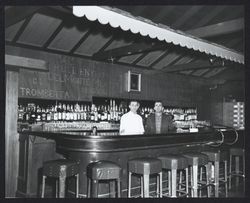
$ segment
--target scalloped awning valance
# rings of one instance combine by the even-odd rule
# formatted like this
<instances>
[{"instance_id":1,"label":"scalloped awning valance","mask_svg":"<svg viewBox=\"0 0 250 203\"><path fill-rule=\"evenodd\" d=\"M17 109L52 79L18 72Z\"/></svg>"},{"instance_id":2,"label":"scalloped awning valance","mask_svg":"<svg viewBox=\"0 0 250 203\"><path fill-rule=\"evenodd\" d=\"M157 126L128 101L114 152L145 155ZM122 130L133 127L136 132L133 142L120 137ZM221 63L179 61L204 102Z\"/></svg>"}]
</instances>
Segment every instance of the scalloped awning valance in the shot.
<instances>
[{"instance_id":1,"label":"scalloped awning valance","mask_svg":"<svg viewBox=\"0 0 250 203\"><path fill-rule=\"evenodd\" d=\"M114 28L120 28L125 31L131 30L130 31L135 34L139 33L143 36L148 36L153 39L157 38L160 41L165 41L168 43L172 43L179 46L184 47L198 51L218 57L228 60L244 64L244 56L237 52L227 48L204 40L190 35L186 33L174 30L166 26L156 24L151 21L144 19L135 17L130 14L117 9L113 9L108 7L92 6L73 6L73 14L78 17L82 17L85 16L88 20L93 21L97 20L104 25L108 24Z\"/></svg>"}]
</instances>

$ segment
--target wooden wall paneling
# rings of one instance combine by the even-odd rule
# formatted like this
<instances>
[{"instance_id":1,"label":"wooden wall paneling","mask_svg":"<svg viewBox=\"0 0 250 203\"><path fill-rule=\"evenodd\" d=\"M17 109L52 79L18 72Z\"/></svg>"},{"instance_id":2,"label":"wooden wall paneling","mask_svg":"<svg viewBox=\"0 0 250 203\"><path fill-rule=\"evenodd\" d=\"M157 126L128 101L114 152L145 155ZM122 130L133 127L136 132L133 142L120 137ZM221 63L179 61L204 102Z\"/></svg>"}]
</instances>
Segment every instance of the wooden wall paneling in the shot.
<instances>
[{"instance_id":1,"label":"wooden wall paneling","mask_svg":"<svg viewBox=\"0 0 250 203\"><path fill-rule=\"evenodd\" d=\"M5 176L5 197L15 197L15 192L17 187L18 165L18 158L19 148L17 128L17 117L18 95L18 72L14 70L8 70L7 68L6 73L6 99L5 122Z\"/></svg>"},{"instance_id":2,"label":"wooden wall paneling","mask_svg":"<svg viewBox=\"0 0 250 203\"><path fill-rule=\"evenodd\" d=\"M161 99L168 105L177 105L182 104L191 105L194 101L198 101L196 92L197 87L205 85L207 81L200 79L193 80L193 77L181 76L177 74L163 73L149 73L145 70L134 68L128 66L94 61L89 60L78 57L72 57L25 49L19 49L11 50L11 52L7 46L7 54L14 54L24 56L39 59L45 60L48 65L49 72L45 73L25 70L20 70L19 93L19 97L34 98L43 98L56 100L92 101L92 96L128 98L147 100ZM142 90L140 93L136 92L126 93L125 76L129 69L130 70L142 74ZM30 88L29 92L27 93L25 88ZM180 89L186 89L181 92Z\"/></svg>"}]
</instances>

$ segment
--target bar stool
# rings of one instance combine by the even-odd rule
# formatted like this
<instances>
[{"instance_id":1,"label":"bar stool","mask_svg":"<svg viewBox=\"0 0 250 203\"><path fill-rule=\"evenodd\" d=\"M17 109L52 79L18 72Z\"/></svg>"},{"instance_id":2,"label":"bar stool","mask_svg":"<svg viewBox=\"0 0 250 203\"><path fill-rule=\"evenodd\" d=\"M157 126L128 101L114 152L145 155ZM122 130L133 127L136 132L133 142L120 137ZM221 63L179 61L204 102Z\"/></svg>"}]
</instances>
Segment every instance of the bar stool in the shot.
<instances>
[{"instance_id":1,"label":"bar stool","mask_svg":"<svg viewBox=\"0 0 250 203\"><path fill-rule=\"evenodd\" d=\"M45 188L45 182L47 177L55 178L59 179L59 198L64 198L65 196L65 186L66 178L74 176L75 178L76 176L76 198L78 198L79 194L79 163L71 160L65 159L57 159L59 160L55 160L44 162L43 165L43 169L42 188L42 192L41 197L44 198ZM56 179L56 197L58 197L58 182Z\"/></svg>"},{"instance_id":2,"label":"bar stool","mask_svg":"<svg viewBox=\"0 0 250 203\"><path fill-rule=\"evenodd\" d=\"M212 172L210 180L209 179L210 185L215 185L215 197L219 197L219 183L222 182L225 184L225 195L227 198L228 194L228 184L227 186L228 180L228 168L227 170L228 163L227 165L229 155L227 150L216 149L216 148L211 147L201 152L205 154L209 157L209 167ZM224 163L223 171L223 175L220 174L220 163ZM212 167L214 167L214 170L212 170Z\"/></svg>"},{"instance_id":3,"label":"bar stool","mask_svg":"<svg viewBox=\"0 0 250 203\"><path fill-rule=\"evenodd\" d=\"M172 197L177 197L177 192L182 193L184 194L181 196L187 196L188 194L188 163L187 159L183 156L175 154L165 154L167 155L162 155L158 157L162 162L162 169L167 170L168 172L168 181L169 195ZM183 185L182 180L182 173L184 169L186 173L185 178L186 176L185 188L186 192L183 191L181 186ZM177 174L179 170L179 188L177 191Z\"/></svg>"},{"instance_id":4,"label":"bar stool","mask_svg":"<svg viewBox=\"0 0 250 203\"><path fill-rule=\"evenodd\" d=\"M232 176L241 177L244 179L245 177L245 150L242 148L230 148L230 157L229 174L229 189L231 189ZM236 170L232 171L232 162L234 157L235 159L235 169ZM239 165L240 157L242 160L242 171L240 171L240 163ZM239 179L238 181L238 177L236 180L236 184L237 186Z\"/></svg>"},{"instance_id":5,"label":"bar stool","mask_svg":"<svg viewBox=\"0 0 250 203\"><path fill-rule=\"evenodd\" d=\"M199 165L201 167L205 166L206 170L206 182L205 186L207 187L208 197L210 197L209 182L209 177L210 177L209 173L208 156L204 154L200 153L192 152L188 152L183 154L184 157L187 158L188 164L191 168L191 197L198 197L198 169Z\"/></svg>"},{"instance_id":6,"label":"bar stool","mask_svg":"<svg viewBox=\"0 0 250 203\"><path fill-rule=\"evenodd\" d=\"M211 171L211 173L213 172L210 177L209 180L209 184L215 186L215 197L219 197L219 171L220 155L220 151L213 149L215 150L210 149L209 151L202 151L202 153L207 155L208 156L209 172ZM212 176L214 177L214 181L212 181ZM214 170L212 170L212 168L214 165Z\"/></svg>"},{"instance_id":7,"label":"bar stool","mask_svg":"<svg viewBox=\"0 0 250 203\"><path fill-rule=\"evenodd\" d=\"M117 189L116 194L117 192L117 197L121 197L121 185L120 181L121 175L121 170L120 166L115 163L114 162L101 160L101 161L90 163L87 167L87 181L88 179L87 186L87 197L93 197L97 198L98 196L98 184L100 180L115 181L116 181L117 185ZM115 185L114 186L112 193L114 191Z\"/></svg>"},{"instance_id":8,"label":"bar stool","mask_svg":"<svg viewBox=\"0 0 250 203\"><path fill-rule=\"evenodd\" d=\"M160 160L155 158L143 157L144 158L139 158L133 159L128 161L128 196L130 199L131 195L131 178L132 174L137 174L141 176L142 176L141 181L141 197L145 197L148 198L149 196L149 181L150 175L155 174L157 174L157 193L158 197L162 197L162 164Z\"/></svg>"}]
</instances>

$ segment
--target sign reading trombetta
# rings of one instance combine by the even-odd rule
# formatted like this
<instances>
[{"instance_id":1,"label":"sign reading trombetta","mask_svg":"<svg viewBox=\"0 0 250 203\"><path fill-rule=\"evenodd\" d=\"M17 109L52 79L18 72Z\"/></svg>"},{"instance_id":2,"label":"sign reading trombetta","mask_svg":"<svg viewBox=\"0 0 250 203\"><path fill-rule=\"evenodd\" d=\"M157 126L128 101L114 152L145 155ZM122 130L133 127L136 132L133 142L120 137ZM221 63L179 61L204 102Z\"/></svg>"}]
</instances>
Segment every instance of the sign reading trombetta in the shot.
<instances>
[{"instance_id":1,"label":"sign reading trombetta","mask_svg":"<svg viewBox=\"0 0 250 203\"><path fill-rule=\"evenodd\" d=\"M92 95L107 95L108 88L109 68L106 66L109 64L103 64L87 60L77 58L73 58L65 56L55 56L55 57L48 59L48 72L43 72L21 69L19 76L19 97L26 98L41 98L45 99L66 100L91 100Z\"/></svg>"}]
</instances>

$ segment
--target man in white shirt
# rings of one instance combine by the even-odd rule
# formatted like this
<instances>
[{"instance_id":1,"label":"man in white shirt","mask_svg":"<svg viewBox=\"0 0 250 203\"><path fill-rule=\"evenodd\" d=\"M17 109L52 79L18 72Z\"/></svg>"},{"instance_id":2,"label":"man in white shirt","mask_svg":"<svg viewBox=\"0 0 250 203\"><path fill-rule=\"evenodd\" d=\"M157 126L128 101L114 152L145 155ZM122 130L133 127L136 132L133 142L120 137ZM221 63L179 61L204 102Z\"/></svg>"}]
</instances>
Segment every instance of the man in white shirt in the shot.
<instances>
[{"instance_id":1,"label":"man in white shirt","mask_svg":"<svg viewBox=\"0 0 250 203\"><path fill-rule=\"evenodd\" d=\"M122 116L121 118L120 125L120 135L129 135L142 134L144 133L144 129L142 117L136 113L139 107L139 103L136 101L130 101L129 107L130 109L130 111Z\"/></svg>"}]
</instances>

